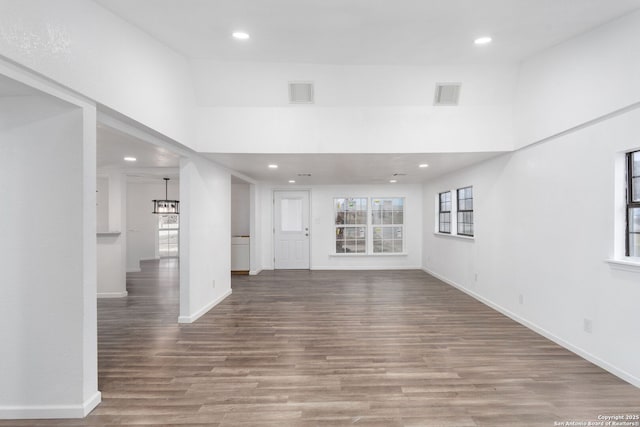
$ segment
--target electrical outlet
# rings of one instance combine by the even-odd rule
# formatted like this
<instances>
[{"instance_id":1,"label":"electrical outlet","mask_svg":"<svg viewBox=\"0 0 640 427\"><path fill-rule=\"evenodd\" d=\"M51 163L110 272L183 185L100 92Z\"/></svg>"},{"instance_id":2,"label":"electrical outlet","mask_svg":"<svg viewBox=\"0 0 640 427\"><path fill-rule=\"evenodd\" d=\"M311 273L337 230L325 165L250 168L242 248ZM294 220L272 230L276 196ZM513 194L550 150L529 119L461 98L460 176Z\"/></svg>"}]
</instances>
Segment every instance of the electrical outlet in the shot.
<instances>
[{"instance_id":1,"label":"electrical outlet","mask_svg":"<svg viewBox=\"0 0 640 427\"><path fill-rule=\"evenodd\" d=\"M477 282L478 280L478 273L475 273L474 277L474 281Z\"/></svg>"},{"instance_id":2,"label":"electrical outlet","mask_svg":"<svg viewBox=\"0 0 640 427\"><path fill-rule=\"evenodd\" d=\"M522 305L524 304L524 298L523 294L519 294L519 304Z\"/></svg>"},{"instance_id":3,"label":"electrical outlet","mask_svg":"<svg viewBox=\"0 0 640 427\"><path fill-rule=\"evenodd\" d=\"M592 333L592 320L587 318L584 318L583 327L584 331L587 333Z\"/></svg>"},{"instance_id":4,"label":"electrical outlet","mask_svg":"<svg viewBox=\"0 0 640 427\"><path fill-rule=\"evenodd\" d=\"M215 280L212 280L212 288L215 288Z\"/></svg>"}]
</instances>

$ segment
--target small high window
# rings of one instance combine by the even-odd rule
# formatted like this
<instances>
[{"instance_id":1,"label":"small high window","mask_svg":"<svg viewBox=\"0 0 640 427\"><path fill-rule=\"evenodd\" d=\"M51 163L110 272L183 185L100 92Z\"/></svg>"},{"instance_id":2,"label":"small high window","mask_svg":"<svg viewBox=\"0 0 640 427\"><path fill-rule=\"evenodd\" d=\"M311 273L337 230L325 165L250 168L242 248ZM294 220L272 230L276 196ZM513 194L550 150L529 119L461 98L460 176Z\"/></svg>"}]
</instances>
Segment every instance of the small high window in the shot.
<instances>
[{"instance_id":1,"label":"small high window","mask_svg":"<svg viewBox=\"0 0 640 427\"><path fill-rule=\"evenodd\" d=\"M640 151L627 153L627 211L626 256L635 257L640 257Z\"/></svg>"},{"instance_id":2,"label":"small high window","mask_svg":"<svg viewBox=\"0 0 640 427\"><path fill-rule=\"evenodd\" d=\"M465 187L457 190L457 235L474 236L474 222L473 199L473 187Z\"/></svg>"},{"instance_id":3,"label":"small high window","mask_svg":"<svg viewBox=\"0 0 640 427\"><path fill-rule=\"evenodd\" d=\"M439 193L439 221L438 232L451 234L451 191L447 191L445 192Z\"/></svg>"}]
</instances>

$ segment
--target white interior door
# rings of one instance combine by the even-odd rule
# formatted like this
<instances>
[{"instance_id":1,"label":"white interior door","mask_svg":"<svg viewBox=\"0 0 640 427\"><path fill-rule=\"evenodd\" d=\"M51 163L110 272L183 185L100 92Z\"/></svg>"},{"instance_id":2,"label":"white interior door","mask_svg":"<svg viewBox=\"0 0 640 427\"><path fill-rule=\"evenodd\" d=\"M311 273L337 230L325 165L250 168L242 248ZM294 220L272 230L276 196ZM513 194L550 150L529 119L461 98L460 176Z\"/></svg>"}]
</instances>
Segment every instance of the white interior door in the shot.
<instances>
[{"instance_id":1,"label":"white interior door","mask_svg":"<svg viewBox=\"0 0 640 427\"><path fill-rule=\"evenodd\" d=\"M274 191L274 198L274 269L310 269L309 255L310 251L309 228L309 191Z\"/></svg>"}]
</instances>

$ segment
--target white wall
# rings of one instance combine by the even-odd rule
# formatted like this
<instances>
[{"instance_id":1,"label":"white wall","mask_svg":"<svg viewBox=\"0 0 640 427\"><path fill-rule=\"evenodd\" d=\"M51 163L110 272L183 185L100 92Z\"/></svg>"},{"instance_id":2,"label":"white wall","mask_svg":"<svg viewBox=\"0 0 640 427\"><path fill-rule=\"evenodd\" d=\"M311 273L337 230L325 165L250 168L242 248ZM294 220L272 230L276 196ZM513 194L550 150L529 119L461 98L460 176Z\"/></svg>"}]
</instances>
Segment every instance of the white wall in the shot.
<instances>
[{"instance_id":1,"label":"white wall","mask_svg":"<svg viewBox=\"0 0 640 427\"><path fill-rule=\"evenodd\" d=\"M127 256L126 267L128 272L140 271L140 260L159 259L158 240L158 215L153 214L153 199L165 199L165 183L160 178L158 183L132 182L127 183ZM169 198L180 200L180 187L176 180L170 180L168 187Z\"/></svg>"},{"instance_id":2,"label":"white wall","mask_svg":"<svg viewBox=\"0 0 640 427\"><path fill-rule=\"evenodd\" d=\"M511 150L513 146L512 110L517 72L517 65L478 66L474 65L426 67L356 66L293 64L221 63L210 61L193 61L193 74L198 91L197 130L197 149L204 152L322 152L327 153L352 152L450 152ZM433 107L435 82L463 82L459 107ZM289 105L287 82L296 80L315 81L315 105Z\"/></svg>"},{"instance_id":3,"label":"white wall","mask_svg":"<svg viewBox=\"0 0 640 427\"><path fill-rule=\"evenodd\" d=\"M92 1L76 0L0 0L0 54L133 119L169 137L184 143L191 142L191 114L195 104L188 63L182 56Z\"/></svg>"},{"instance_id":4,"label":"white wall","mask_svg":"<svg viewBox=\"0 0 640 427\"><path fill-rule=\"evenodd\" d=\"M421 219L422 201L421 185L315 186L300 188L294 186L285 188L268 186L259 186L260 196L260 222L261 238L259 248L262 269L273 269L273 190L310 190L311 218L310 224L311 256L311 269L413 269L421 267L421 247L422 223ZM335 251L335 231L333 205L333 197L405 197L405 221L406 255L339 256L331 256Z\"/></svg>"},{"instance_id":5,"label":"white wall","mask_svg":"<svg viewBox=\"0 0 640 427\"><path fill-rule=\"evenodd\" d=\"M230 269L231 227L231 177L228 171L205 159L194 156L190 158L182 158L180 164L181 228L180 251L181 255L180 276L180 312L179 323L189 323L194 321L231 293Z\"/></svg>"},{"instance_id":6,"label":"white wall","mask_svg":"<svg viewBox=\"0 0 640 427\"><path fill-rule=\"evenodd\" d=\"M105 179L98 178L98 214L97 259L97 287L98 297L122 297L127 296L126 281L126 267L127 259L126 255L127 241L126 224L127 214L126 210L127 184L124 171L108 171ZM106 208L106 220L101 226L100 222L101 216L105 216L101 211ZM107 201L99 201L106 196Z\"/></svg>"},{"instance_id":7,"label":"white wall","mask_svg":"<svg viewBox=\"0 0 640 427\"><path fill-rule=\"evenodd\" d=\"M231 184L231 236L250 236L250 184Z\"/></svg>"},{"instance_id":8,"label":"white wall","mask_svg":"<svg viewBox=\"0 0 640 427\"><path fill-rule=\"evenodd\" d=\"M96 196L97 200L96 204L97 214L97 231L109 231L109 182L108 177L99 177L97 178L96 191Z\"/></svg>"},{"instance_id":9,"label":"white wall","mask_svg":"<svg viewBox=\"0 0 640 427\"><path fill-rule=\"evenodd\" d=\"M637 77L640 72L640 51L637 47L637 41L640 37L640 10L558 45L524 61L520 69L516 106L517 148L559 133L640 101L640 81Z\"/></svg>"},{"instance_id":10,"label":"white wall","mask_svg":"<svg viewBox=\"0 0 640 427\"><path fill-rule=\"evenodd\" d=\"M464 289L634 384L640 387L640 331L637 320L637 303L640 299L640 272L613 270L605 260L612 257L623 240L619 235L624 209L614 203L624 201L624 171L613 169L625 151L640 148L640 110L636 109L550 141L523 149L424 185L424 219L423 264L426 269ZM435 197L438 192L467 185L474 185L476 238L472 241L434 235L435 213ZM584 332L584 318L592 321L593 333ZM524 304L518 303L521 294Z\"/></svg>"},{"instance_id":11,"label":"white wall","mask_svg":"<svg viewBox=\"0 0 640 427\"><path fill-rule=\"evenodd\" d=\"M14 98L0 98L0 122L5 125L6 112L16 113L16 106L24 107L29 120L8 121L18 125L0 128L0 193L6 202L3 219L0 223L0 266L3 276L0 292L0 310L4 321L0 323L2 379L0 383L0 418L83 417L100 402L100 394L97 390L96 297L96 234L95 107L81 102L71 105L44 95L40 97L23 97L17 105Z\"/></svg>"}]
</instances>

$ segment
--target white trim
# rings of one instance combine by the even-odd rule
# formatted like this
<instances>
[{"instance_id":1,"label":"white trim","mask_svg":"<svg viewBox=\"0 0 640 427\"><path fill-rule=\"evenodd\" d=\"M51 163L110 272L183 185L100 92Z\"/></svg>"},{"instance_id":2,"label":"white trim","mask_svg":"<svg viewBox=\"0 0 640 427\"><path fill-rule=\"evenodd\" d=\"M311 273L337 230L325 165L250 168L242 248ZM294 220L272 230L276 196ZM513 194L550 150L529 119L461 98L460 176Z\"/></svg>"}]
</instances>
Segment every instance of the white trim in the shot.
<instances>
[{"instance_id":1,"label":"white trim","mask_svg":"<svg viewBox=\"0 0 640 427\"><path fill-rule=\"evenodd\" d=\"M259 268L261 269L255 270L250 270L249 273L250 276L254 276L259 274L263 269Z\"/></svg>"},{"instance_id":2,"label":"white trim","mask_svg":"<svg viewBox=\"0 0 640 427\"><path fill-rule=\"evenodd\" d=\"M419 266L392 266L369 265L365 266L315 266L310 268L310 270L419 270L423 269Z\"/></svg>"},{"instance_id":3,"label":"white trim","mask_svg":"<svg viewBox=\"0 0 640 427\"><path fill-rule=\"evenodd\" d=\"M195 321L214 307L220 303L232 293L232 289L230 289L219 297L210 302L194 313L190 315L186 316L179 316L178 323L191 323L195 322Z\"/></svg>"},{"instance_id":4,"label":"white trim","mask_svg":"<svg viewBox=\"0 0 640 427\"><path fill-rule=\"evenodd\" d=\"M95 394L80 405L53 405L31 406L0 406L0 419L46 419L85 418L101 401L101 393L97 390Z\"/></svg>"},{"instance_id":5,"label":"white trim","mask_svg":"<svg viewBox=\"0 0 640 427\"><path fill-rule=\"evenodd\" d=\"M475 236L470 236L455 234L451 234L438 232L434 232L434 235L443 237L456 238L466 240L474 241L475 240Z\"/></svg>"},{"instance_id":6,"label":"white trim","mask_svg":"<svg viewBox=\"0 0 640 427\"><path fill-rule=\"evenodd\" d=\"M640 273L640 260L636 261L637 258L628 258L624 259L609 259L605 260L609 265L611 269L631 272Z\"/></svg>"},{"instance_id":7,"label":"white trim","mask_svg":"<svg viewBox=\"0 0 640 427\"><path fill-rule=\"evenodd\" d=\"M640 378L614 366L581 348L574 345L557 336L543 328L525 319L505 308L470 290L457 283L446 278L424 267L421 269L428 274L456 288L488 306L537 333L561 346L592 363L604 369L614 375L628 382L636 387L640 388Z\"/></svg>"},{"instance_id":8,"label":"white trim","mask_svg":"<svg viewBox=\"0 0 640 427\"><path fill-rule=\"evenodd\" d=\"M139 268L136 268L132 269L128 269L127 268L126 273L134 273L141 272L141 269Z\"/></svg>"},{"instance_id":9,"label":"white trim","mask_svg":"<svg viewBox=\"0 0 640 427\"><path fill-rule=\"evenodd\" d=\"M127 291L123 291L121 292L101 292L97 293L97 298L120 298L129 296Z\"/></svg>"},{"instance_id":10,"label":"white trim","mask_svg":"<svg viewBox=\"0 0 640 427\"><path fill-rule=\"evenodd\" d=\"M153 261L160 260L160 257L154 257L150 258L143 258L139 259L139 262L148 261Z\"/></svg>"}]
</instances>

